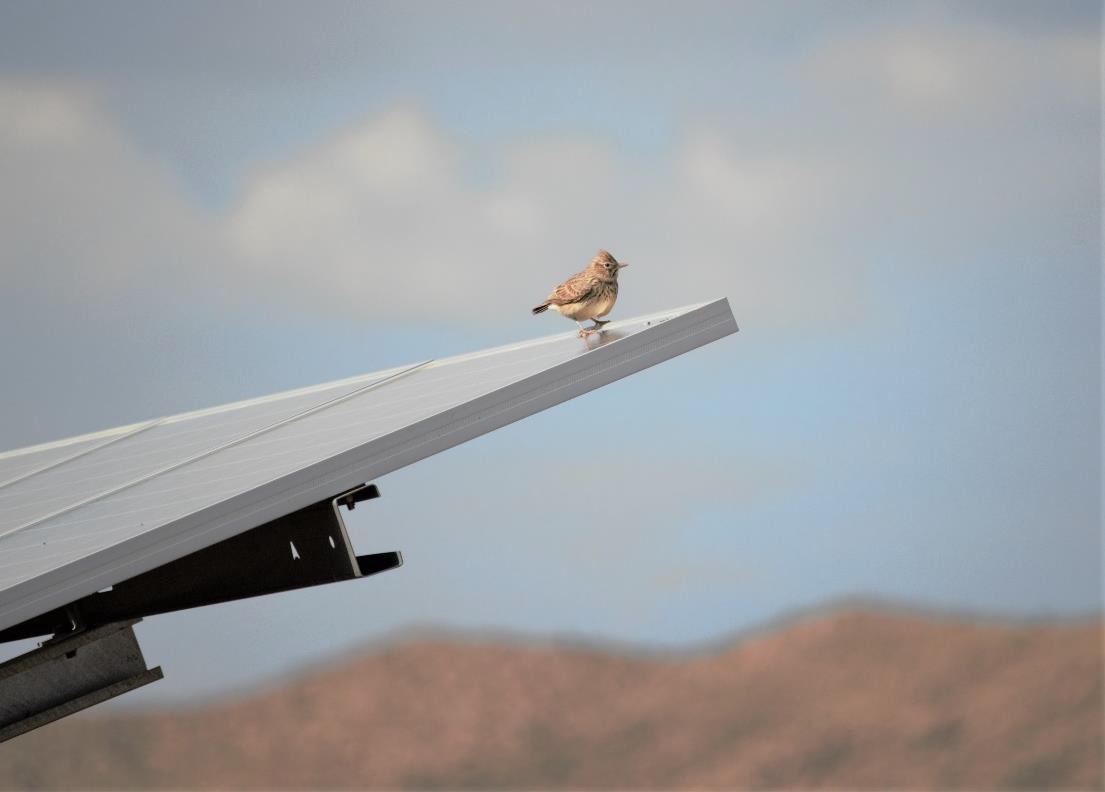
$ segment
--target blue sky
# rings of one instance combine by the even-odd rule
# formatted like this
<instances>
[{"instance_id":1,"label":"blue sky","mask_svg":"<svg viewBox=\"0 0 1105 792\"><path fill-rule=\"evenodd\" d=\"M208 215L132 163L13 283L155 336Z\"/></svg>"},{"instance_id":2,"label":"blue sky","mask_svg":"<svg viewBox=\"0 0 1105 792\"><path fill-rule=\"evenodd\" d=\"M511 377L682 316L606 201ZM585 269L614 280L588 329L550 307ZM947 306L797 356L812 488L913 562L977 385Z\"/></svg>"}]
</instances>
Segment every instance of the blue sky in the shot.
<instances>
[{"instance_id":1,"label":"blue sky","mask_svg":"<svg viewBox=\"0 0 1105 792\"><path fill-rule=\"evenodd\" d=\"M625 316L727 295L742 333L380 480L385 498L351 515L358 550L402 548L408 565L377 579L147 620L140 628L148 657L164 666L169 680L139 694L150 701L219 692L418 625L504 630L689 647L810 605L853 594L1017 616L1081 614L1101 606L1101 388L1100 9L1097 3L611 3L607 4L286 4L0 4L0 370L3 374L2 449L561 330L559 317L529 317L528 307L602 246L631 261L616 313ZM557 515L555 505L580 494L595 505L588 520ZM601 463L578 457L580 438L598 438Z\"/></svg>"}]
</instances>

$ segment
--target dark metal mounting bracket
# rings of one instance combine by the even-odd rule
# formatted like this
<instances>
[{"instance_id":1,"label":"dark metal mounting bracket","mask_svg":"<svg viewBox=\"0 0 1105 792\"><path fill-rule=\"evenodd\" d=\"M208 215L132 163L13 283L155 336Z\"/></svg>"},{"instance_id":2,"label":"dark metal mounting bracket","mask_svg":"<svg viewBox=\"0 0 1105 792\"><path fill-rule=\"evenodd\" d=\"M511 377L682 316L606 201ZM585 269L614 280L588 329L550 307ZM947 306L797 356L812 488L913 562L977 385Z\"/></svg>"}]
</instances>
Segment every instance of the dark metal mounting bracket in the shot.
<instances>
[{"instance_id":1,"label":"dark metal mounting bracket","mask_svg":"<svg viewBox=\"0 0 1105 792\"><path fill-rule=\"evenodd\" d=\"M142 617L373 575L403 565L399 551L355 555L340 509L353 509L357 503L380 497L376 485L366 484L311 505L4 630L0 630L0 642L55 634L39 648L0 665L0 742L162 677L160 668L147 670L131 626Z\"/></svg>"},{"instance_id":2,"label":"dark metal mounting bracket","mask_svg":"<svg viewBox=\"0 0 1105 792\"><path fill-rule=\"evenodd\" d=\"M37 649L0 664L0 743L4 741L162 678L161 667L148 669L133 630L135 620L99 626L45 642Z\"/></svg>"},{"instance_id":3,"label":"dark metal mounting bracket","mask_svg":"<svg viewBox=\"0 0 1105 792\"><path fill-rule=\"evenodd\" d=\"M397 551L355 556L340 509L380 496L375 484L366 484L309 506L98 592L0 632L0 642L54 633L60 634L109 623L368 576L402 566L402 555Z\"/></svg>"}]
</instances>

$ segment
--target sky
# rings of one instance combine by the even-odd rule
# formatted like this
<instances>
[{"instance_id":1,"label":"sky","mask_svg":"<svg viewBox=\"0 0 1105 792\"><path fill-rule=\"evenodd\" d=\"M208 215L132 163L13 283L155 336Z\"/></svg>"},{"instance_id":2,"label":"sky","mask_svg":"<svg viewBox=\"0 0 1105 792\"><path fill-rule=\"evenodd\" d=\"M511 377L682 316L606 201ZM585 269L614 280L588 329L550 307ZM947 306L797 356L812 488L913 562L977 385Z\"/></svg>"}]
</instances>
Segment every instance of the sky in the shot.
<instances>
[{"instance_id":1,"label":"sky","mask_svg":"<svg viewBox=\"0 0 1105 792\"><path fill-rule=\"evenodd\" d=\"M628 261L614 318L728 296L742 332L380 479L383 496L348 518L358 552L402 549L406 566L376 578L148 619L138 629L148 660L165 668L166 680L127 697L132 702L192 701L250 687L351 649L431 627L674 648L701 646L800 609L855 596L1015 618L1084 615L1102 607L1101 327L1101 11L1098 2L934 2L648 3L0 3L0 450L566 330L564 319L528 310L601 247ZM591 503L585 516L558 508L568 497Z\"/></svg>"}]
</instances>

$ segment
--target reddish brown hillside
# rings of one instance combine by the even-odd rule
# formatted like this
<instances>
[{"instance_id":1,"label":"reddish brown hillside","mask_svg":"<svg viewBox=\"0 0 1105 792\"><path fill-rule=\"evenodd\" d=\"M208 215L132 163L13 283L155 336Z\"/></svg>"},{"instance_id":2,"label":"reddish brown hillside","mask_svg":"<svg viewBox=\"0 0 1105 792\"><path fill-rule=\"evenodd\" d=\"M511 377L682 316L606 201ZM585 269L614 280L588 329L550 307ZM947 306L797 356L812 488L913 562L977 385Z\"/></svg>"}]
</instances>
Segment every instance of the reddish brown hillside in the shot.
<instances>
[{"instance_id":1,"label":"reddish brown hillside","mask_svg":"<svg viewBox=\"0 0 1105 792\"><path fill-rule=\"evenodd\" d=\"M0 746L0 784L8 788L349 788L353 787L476 788L735 788L739 787L1100 788L1102 784L1102 630L1100 625L997 626L867 611L852 611L808 619L710 655L676 658L626 657L594 650L455 642L423 642L380 651L247 699L187 712L70 719Z\"/></svg>"}]
</instances>

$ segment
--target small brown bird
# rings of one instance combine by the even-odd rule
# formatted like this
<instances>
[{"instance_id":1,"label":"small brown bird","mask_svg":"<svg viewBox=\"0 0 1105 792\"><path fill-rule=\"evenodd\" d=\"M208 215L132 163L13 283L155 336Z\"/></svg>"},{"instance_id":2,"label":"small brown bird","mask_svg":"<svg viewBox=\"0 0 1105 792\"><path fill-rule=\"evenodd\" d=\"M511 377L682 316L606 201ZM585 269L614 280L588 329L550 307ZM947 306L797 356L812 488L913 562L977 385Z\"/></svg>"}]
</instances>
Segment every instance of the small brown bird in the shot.
<instances>
[{"instance_id":1,"label":"small brown bird","mask_svg":"<svg viewBox=\"0 0 1105 792\"><path fill-rule=\"evenodd\" d=\"M580 328L580 337L585 337L595 332L602 332L602 326L608 322L600 318L607 315L612 309L618 294L618 273L621 268L626 267L629 263L620 263L607 251L599 250L586 269L572 276L554 289L544 302L531 310L535 315L551 309L575 321ZM580 323L585 320L592 320L594 325L586 328Z\"/></svg>"}]
</instances>

